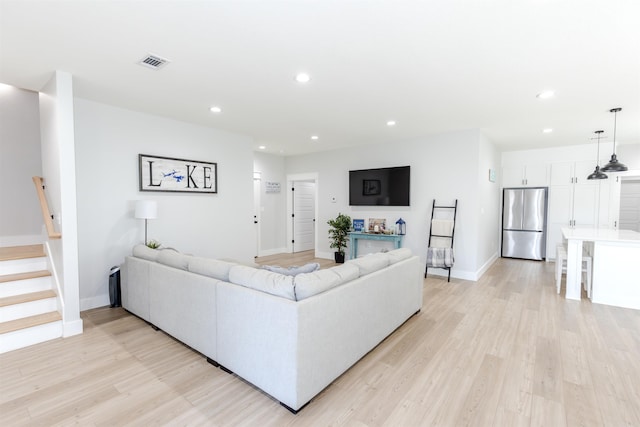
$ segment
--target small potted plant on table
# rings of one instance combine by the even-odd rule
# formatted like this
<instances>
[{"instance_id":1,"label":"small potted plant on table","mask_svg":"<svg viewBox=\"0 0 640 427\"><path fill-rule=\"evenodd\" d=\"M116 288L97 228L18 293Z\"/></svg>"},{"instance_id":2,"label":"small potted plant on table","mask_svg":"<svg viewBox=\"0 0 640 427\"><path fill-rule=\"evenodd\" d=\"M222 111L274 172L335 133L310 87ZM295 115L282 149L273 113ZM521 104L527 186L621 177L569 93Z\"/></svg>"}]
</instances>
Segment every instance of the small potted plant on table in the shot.
<instances>
[{"instance_id":1,"label":"small potted plant on table","mask_svg":"<svg viewBox=\"0 0 640 427\"><path fill-rule=\"evenodd\" d=\"M345 255L344 249L347 247L347 243L348 233L351 229L352 223L350 216L339 213L337 217L326 222L330 227L328 231L330 240L331 240L330 248L335 248L336 252L334 254L336 264L337 263L344 263Z\"/></svg>"}]
</instances>

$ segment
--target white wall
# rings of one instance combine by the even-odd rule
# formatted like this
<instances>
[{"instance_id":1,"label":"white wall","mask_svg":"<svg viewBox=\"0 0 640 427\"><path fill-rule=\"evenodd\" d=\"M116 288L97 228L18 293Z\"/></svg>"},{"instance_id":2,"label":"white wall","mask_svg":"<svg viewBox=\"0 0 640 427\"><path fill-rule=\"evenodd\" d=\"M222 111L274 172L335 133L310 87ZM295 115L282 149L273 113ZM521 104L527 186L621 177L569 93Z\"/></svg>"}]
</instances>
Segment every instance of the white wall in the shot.
<instances>
[{"instance_id":1,"label":"white wall","mask_svg":"<svg viewBox=\"0 0 640 427\"><path fill-rule=\"evenodd\" d=\"M56 71L53 76L42 89L39 96L42 168L49 208L54 216L54 227L62 233L62 238L49 240L48 245L61 286L61 290L64 297L63 318L63 337L82 333L82 321L80 317L78 262L78 238L76 192L73 91L72 76L67 72Z\"/></svg>"},{"instance_id":2,"label":"white wall","mask_svg":"<svg viewBox=\"0 0 640 427\"><path fill-rule=\"evenodd\" d=\"M490 265L498 256L500 240L500 219L501 215L500 198L500 167L501 157L495 146L483 135L480 136L478 163L478 220L477 228L478 234L478 243L477 247L478 253L477 261L482 273L487 270ZM489 180L489 169L495 171L495 183Z\"/></svg>"},{"instance_id":3,"label":"white wall","mask_svg":"<svg viewBox=\"0 0 640 427\"><path fill-rule=\"evenodd\" d=\"M9 246L43 242L42 229L43 221L32 177L42 175L38 97L38 93L0 84L0 183L0 200L4 201L0 205L0 245Z\"/></svg>"},{"instance_id":4,"label":"white wall","mask_svg":"<svg viewBox=\"0 0 640 427\"><path fill-rule=\"evenodd\" d=\"M333 258L327 235L327 220L336 216L340 212L355 218L385 218L394 224L400 216L407 222L407 233L403 245L410 248L425 261L432 201L435 197L439 203L451 203L455 198L459 199L459 205L455 244L456 262L451 276L474 280L478 278L482 266L495 256L496 246L493 254L489 254L492 243L479 242L479 229L489 227L495 237L500 219L497 215L499 191L498 185L483 184L479 191L480 168L497 167L498 156L492 144L482 137L479 131L471 130L426 137L413 141L345 149L285 158L287 174L317 173L318 209L318 256ZM350 207L348 200L348 170L398 166L411 165L411 207ZM359 246L359 254L378 251L381 246L373 242ZM479 216L481 194L486 196L485 215ZM433 270L433 274L447 274L442 270ZM330 202L334 196L337 202Z\"/></svg>"},{"instance_id":5,"label":"white wall","mask_svg":"<svg viewBox=\"0 0 640 427\"><path fill-rule=\"evenodd\" d=\"M256 237L253 226L252 178L253 164L252 140L248 137L113 107L76 98L76 131L78 194L78 219L80 258L80 296L83 310L108 304L108 275L110 267L121 264L134 245L144 241L144 222L133 217L135 201L141 199L158 201L158 219L149 220L148 229L149 238L159 241L164 246L200 256L235 259L246 263L253 260ZM218 163L218 194L203 194L144 192L138 191L138 155L145 154Z\"/></svg>"},{"instance_id":6,"label":"white wall","mask_svg":"<svg viewBox=\"0 0 640 427\"><path fill-rule=\"evenodd\" d=\"M640 143L632 144L620 145L616 147L617 156L618 160L627 166L631 170L636 170L640 171Z\"/></svg>"},{"instance_id":7,"label":"white wall","mask_svg":"<svg viewBox=\"0 0 640 427\"><path fill-rule=\"evenodd\" d=\"M260 210L259 214L260 228L260 241L259 256L262 256L285 252L286 250L286 192L285 157L257 152L254 155L254 171L260 172ZM280 183L280 193L266 193L265 186L265 182L275 182Z\"/></svg>"}]
</instances>

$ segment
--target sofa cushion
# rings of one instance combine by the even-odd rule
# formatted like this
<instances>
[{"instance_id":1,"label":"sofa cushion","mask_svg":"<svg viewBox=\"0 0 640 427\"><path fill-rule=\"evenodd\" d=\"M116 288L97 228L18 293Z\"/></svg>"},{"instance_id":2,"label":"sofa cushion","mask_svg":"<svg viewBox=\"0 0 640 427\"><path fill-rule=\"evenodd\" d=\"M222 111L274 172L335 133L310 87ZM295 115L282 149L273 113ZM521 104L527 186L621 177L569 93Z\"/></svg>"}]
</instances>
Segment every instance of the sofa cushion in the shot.
<instances>
[{"instance_id":1,"label":"sofa cushion","mask_svg":"<svg viewBox=\"0 0 640 427\"><path fill-rule=\"evenodd\" d=\"M310 273L319 270L321 264L317 263L309 263L302 266L283 267L277 266L273 266L265 265L260 268L285 275L294 276L304 273Z\"/></svg>"},{"instance_id":2,"label":"sofa cushion","mask_svg":"<svg viewBox=\"0 0 640 427\"><path fill-rule=\"evenodd\" d=\"M174 250L161 250L157 258L157 262L163 264L176 268L187 270L190 256L178 253Z\"/></svg>"},{"instance_id":3,"label":"sofa cushion","mask_svg":"<svg viewBox=\"0 0 640 427\"><path fill-rule=\"evenodd\" d=\"M188 261L188 270L191 272L202 275L229 282L229 272L232 267L237 264L225 261L215 259L200 257L190 257Z\"/></svg>"},{"instance_id":4,"label":"sofa cushion","mask_svg":"<svg viewBox=\"0 0 640 427\"><path fill-rule=\"evenodd\" d=\"M294 277L295 290L295 294L298 301L305 299L338 286L349 281L354 280L359 277L359 270L357 266L350 264L345 264L328 269L313 272L300 274Z\"/></svg>"},{"instance_id":5,"label":"sofa cushion","mask_svg":"<svg viewBox=\"0 0 640 427\"><path fill-rule=\"evenodd\" d=\"M160 251L156 250L157 249L152 249L142 244L140 244L133 247L133 251L132 252L133 256L151 261L156 261Z\"/></svg>"},{"instance_id":6,"label":"sofa cushion","mask_svg":"<svg viewBox=\"0 0 640 427\"><path fill-rule=\"evenodd\" d=\"M412 251L408 248L400 248L387 252L387 253L389 260L390 265L394 264L405 259L409 259L412 255Z\"/></svg>"},{"instance_id":7,"label":"sofa cushion","mask_svg":"<svg viewBox=\"0 0 640 427\"><path fill-rule=\"evenodd\" d=\"M258 269L240 265L232 266L229 272L229 281L232 283L295 301L296 301L293 280L293 276L288 276L262 269Z\"/></svg>"},{"instance_id":8,"label":"sofa cushion","mask_svg":"<svg viewBox=\"0 0 640 427\"><path fill-rule=\"evenodd\" d=\"M360 276L363 276L379 270L388 266L389 264L389 257L387 253L376 253L374 254L370 254L363 257L348 261L348 263L354 265L358 267L360 272Z\"/></svg>"}]
</instances>

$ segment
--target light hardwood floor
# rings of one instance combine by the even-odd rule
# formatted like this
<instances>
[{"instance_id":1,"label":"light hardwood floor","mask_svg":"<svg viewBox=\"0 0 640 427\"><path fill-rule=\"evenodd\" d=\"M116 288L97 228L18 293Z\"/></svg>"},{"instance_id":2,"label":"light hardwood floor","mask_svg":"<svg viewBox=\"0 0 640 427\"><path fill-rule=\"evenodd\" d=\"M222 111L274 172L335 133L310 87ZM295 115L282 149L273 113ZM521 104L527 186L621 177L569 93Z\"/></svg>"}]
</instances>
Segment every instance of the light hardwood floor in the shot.
<instances>
[{"instance_id":1,"label":"light hardwood floor","mask_svg":"<svg viewBox=\"0 0 640 427\"><path fill-rule=\"evenodd\" d=\"M326 389L297 415L292 415L269 396L235 376L213 367L200 355L121 309L100 308L82 313L85 331L82 335L54 341L0 355L0 425L189 425L308 426L342 425L357 426L442 426L465 425L490 426L640 426L640 312L566 300L555 293L553 263L499 259L478 283L430 276L424 283L424 302L422 310ZM286 264L275 257L262 262Z\"/></svg>"}]
</instances>

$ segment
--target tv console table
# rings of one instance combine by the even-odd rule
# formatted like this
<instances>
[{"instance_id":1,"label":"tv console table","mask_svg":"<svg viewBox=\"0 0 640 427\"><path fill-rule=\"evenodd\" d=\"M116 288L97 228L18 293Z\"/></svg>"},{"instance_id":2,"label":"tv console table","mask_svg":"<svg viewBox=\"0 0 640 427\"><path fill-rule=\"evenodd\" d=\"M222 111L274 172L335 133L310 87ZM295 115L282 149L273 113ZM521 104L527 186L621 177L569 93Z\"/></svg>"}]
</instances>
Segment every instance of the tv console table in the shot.
<instances>
[{"instance_id":1,"label":"tv console table","mask_svg":"<svg viewBox=\"0 0 640 427\"><path fill-rule=\"evenodd\" d=\"M357 258L358 246L358 240L371 240L386 241L390 241L394 243L394 248L396 249L401 247L403 235L394 234L390 234L357 232L350 232L349 235L350 240L349 244L350 248L350 259L354 259Z\"/></svg>"}]
</instances>

